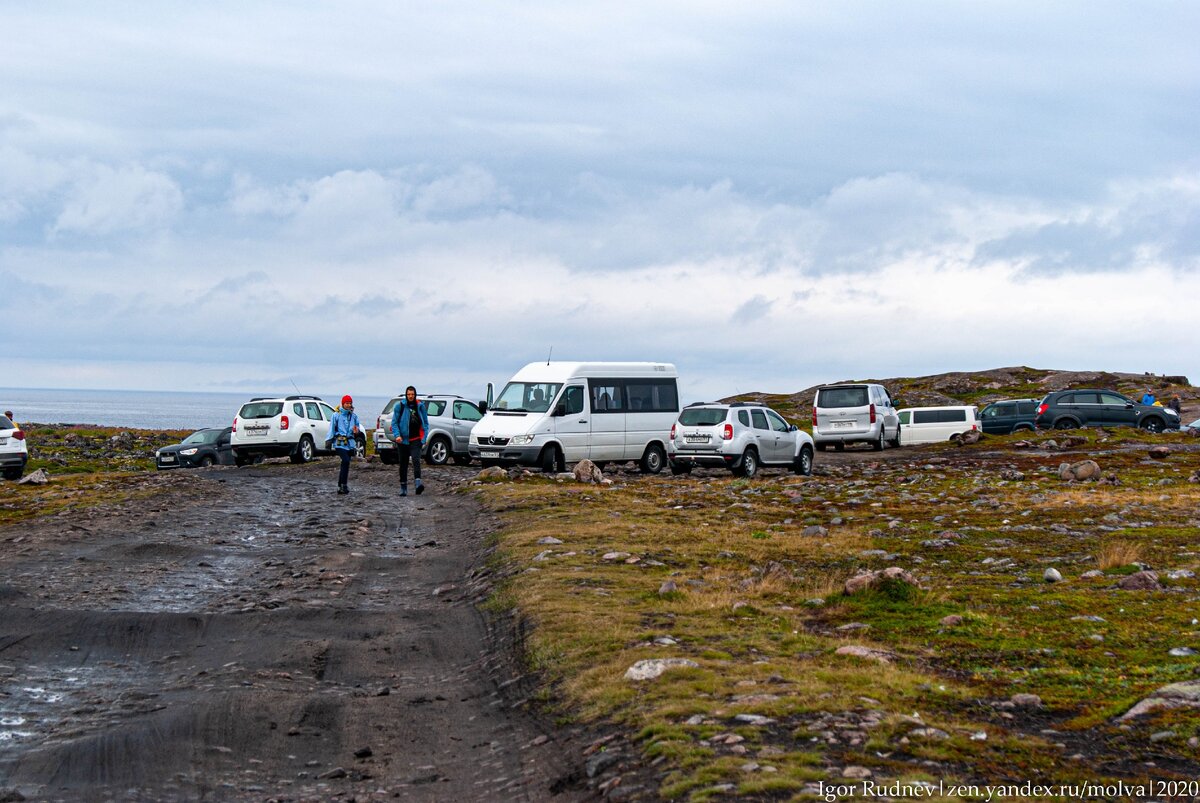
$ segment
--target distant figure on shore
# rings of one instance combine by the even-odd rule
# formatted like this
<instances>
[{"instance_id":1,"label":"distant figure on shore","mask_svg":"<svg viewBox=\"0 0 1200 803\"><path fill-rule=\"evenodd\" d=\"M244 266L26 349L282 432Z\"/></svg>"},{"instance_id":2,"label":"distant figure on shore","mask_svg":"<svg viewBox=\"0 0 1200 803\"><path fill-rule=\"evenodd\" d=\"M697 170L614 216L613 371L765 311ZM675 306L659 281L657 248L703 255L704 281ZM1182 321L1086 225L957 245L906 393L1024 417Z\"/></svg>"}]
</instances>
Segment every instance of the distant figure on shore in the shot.
<instances>
[{"instance_id":1,"label":"distant figure on shore","mask_svg":"<svg viewBox=\"0 0 1200 803\"><path fill-rule=\"evenodd\" d=\"M1179 394L1174 394L1166 406L1170 409L1174 411L1177 415L1181 415L1181 398Z\"/></svg>"},{"instance_id":2,"label":"distant figure on shore","mask_svg":"<svg viewBox=\"0 0 1200 803\"><path fill-rule=\"evenodd\" d=\"M1155 396L1151 390L1147 388L1140 402L1145 405L1154 405L1157 400Z\"/></svg>"}]
</instances>

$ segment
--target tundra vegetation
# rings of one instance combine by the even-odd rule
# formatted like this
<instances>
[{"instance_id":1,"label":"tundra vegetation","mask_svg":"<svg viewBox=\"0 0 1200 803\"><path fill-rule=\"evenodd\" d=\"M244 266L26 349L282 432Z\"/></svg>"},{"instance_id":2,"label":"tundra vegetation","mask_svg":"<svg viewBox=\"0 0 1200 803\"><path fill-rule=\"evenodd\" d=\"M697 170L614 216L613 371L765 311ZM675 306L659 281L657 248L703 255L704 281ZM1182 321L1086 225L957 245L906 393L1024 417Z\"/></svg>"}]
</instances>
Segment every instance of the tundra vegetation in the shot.
<instances>
[{"instance_id":1,"label":"tundra vegetation","mask_svg":"<svg viewBox=\"0 0 1200 803\"><path fill-rule=\"evenodd\" d=\"M1200 442L1182 433L1159 435L1124 429L991 437L969 447L942 444L822 461L811 478L769 471L748 482L714 470L681 477L614 474L613 485L583 485L531 475L516 482L480 484L476 490L502 519L494 561L507 577L491 604L527 620L526 663L544 679L543 699L560 717L615 724L633 739L662 796L698 800L737 794L775 800L812 796L818 784L858 780L995 784L1164 779L1196 780L1200 708L1186 702L1122 718L1138 703L1166 685L1196 681L1200 664L1200 482ZM908 573L847 594L847 579L892 566ZM1058 468L1090 458L1102 467L1095 481L1064 481ZM654 680L628 680L629 667L655 658L677 661ZM1169 445L1168 458L1151 459L1149 448ZM1186 684L1191 703L1200 704L1200 689ZM997 395L1039 395L1023 387Z\"/></svg>"}]
</instances>

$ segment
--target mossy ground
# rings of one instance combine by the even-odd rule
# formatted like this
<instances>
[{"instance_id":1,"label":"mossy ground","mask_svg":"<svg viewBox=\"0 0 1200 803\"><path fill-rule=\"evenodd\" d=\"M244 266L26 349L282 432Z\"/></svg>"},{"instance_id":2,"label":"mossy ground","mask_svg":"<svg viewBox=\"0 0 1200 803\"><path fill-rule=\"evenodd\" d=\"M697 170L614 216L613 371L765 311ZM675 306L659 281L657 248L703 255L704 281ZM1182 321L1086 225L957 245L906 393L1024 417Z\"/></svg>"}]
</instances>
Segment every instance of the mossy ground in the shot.
<instances>
[{"instance_id":1,"label":"mossy ground","mask_svg":"<svg viewBox=\"0 0 1200 803\"><path fill-rule=\"evenodd\" d=\"M1200 711L1182 709L1123 724L1115 718L1161 685L1198 677L1200 656L1171 656L1172 648L1200 648L1200 584L1185 572L1200 569L1200 486L1186 481L1200 462L1186 435L1086 432L1087 446L1069 453L1012 447L1017 438L989 438L974 447L911 448L824 466L824 475L805 478L775 472L747 482L716 473L679 478L624 476L607 488L541 479L480 486L480 494L504 521L498 560L516 571L496 600L535 622L527 652L530 665L543 673L565 715L613 722L639 736L646 759L660 761L663 795L701 800L718 793L785 799L848 765L868 767L878 779L980 780L995 783L1195 776ZM900 585L856 597L843 594L843 580L861 570L900 565L915 574L923 588ZM1119 485L1069 484L1057 478L1057 465L1089 457L1119 478ZM624 671L639 659L685 657L699 664L641 684L623 680ZM1133 558L1160 571L1165 590L1129 593L1115 586ZM841 645L864 645L889 655L888 663L835 654ZM1007 700L1019 691L1040 695L1041 709L1012 708ZM1169 459L1155 462L1146 455L1150 443L1175 446ZM759 714L773 721L760 725L734 720L737 714ZM946 735L923 739L909 734L925 725ZM1063 583L1042 580L1048 566L1061 571ZM1019 481L998 478L1004 467L1024 473ZM822 535L801 535L814 523L827 529ZM963 617L960 625L941 624L950 613ZM668 579L678 590L659 594Z\"/></svg>"}]
</instances>

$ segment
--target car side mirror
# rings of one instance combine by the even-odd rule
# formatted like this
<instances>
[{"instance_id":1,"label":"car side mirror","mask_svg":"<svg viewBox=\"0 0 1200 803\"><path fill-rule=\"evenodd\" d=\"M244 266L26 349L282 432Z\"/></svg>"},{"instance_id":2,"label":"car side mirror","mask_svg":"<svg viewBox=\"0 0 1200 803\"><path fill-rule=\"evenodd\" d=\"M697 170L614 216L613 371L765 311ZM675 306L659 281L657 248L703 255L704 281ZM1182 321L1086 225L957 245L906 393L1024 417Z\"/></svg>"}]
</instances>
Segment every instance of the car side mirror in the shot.
<instances>
[{"instance_id":1,"label":"car side mirror","mask_svg":"<svg viewBox=\"0 0 1200 803\"><path fill-rule=\"evenodd\" d=\"M561 417L566 415L566 407L565 402L559 402L555 407L552 413L552 417Z\"/></svg>"},{"instance_id":2,"label":"car side mirror","mask_svg":"<svg viewBox=\"0 0 1200 803\"><path fill-rule=\"evenodd\" d=\"M896 408L902 405L903 403L901 399L891 399L889 405L891 408Z\"/></svg>"},{"instance_id":3,"label":"car side mirror","mask_svg":"<svg viewBox=\"0 0 1200 803\"><path fill-rule=\"evenodd\" d=\"M479 401L477 406L481 414L486 414L488 407L488 403L485 401Z\"/></svg>"},{"instance_id":4,"label":"car side mirror","mask_svg":"<svg viewBox=\"0 0 1200 803\"><path fill-rule=\"evenodd\" d=\"M1132 402L1126 402L1125 407L1125 409L1133 409L1134 405Z\"/></svg>"},{"instance_id":5,"label":"car side mirror","mask_svg":"<svg viewBox=\"0 0 1200 803\"><path fill-rule=\"evenodd\" d=\"M788 432L794 432L798 431L798 426L794 424L790 424Z\"/></svg>"}]
</instances>

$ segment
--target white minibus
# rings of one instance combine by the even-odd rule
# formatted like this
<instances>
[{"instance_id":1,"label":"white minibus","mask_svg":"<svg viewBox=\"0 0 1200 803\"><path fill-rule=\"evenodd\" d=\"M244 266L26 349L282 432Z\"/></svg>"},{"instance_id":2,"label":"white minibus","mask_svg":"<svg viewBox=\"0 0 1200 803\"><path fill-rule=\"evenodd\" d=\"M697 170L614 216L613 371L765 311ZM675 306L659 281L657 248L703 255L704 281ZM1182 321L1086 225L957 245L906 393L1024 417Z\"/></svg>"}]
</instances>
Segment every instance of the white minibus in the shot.
<instances>
[{"instance_id":1,"label":"white minibus","mask_svg":"<svg viewBox=\"0 0 1200 803\"><path fill-rule=\"evenodd\" d=\"M946 441L963 432L979 429L977 408L973 406L940 406L902 409L898 413L901 445L912 445Z\"/></svg>"},{"instance_id":2,"label":"white minibus","mask_svg":"<svg viewBox=\"0 0 1200 803\"><path fill-rule=\"evenodd\" d=\"M587 458L599 464L637 460L643 472L656 473L664 467L670 430L680 411L676 369L673 364L642 362L541 362L528 364L513 376L480 421L471 429L469 455L484 465L535 465L546 471L564 471L566 464Z\"/></svg>"}]
</instances>

